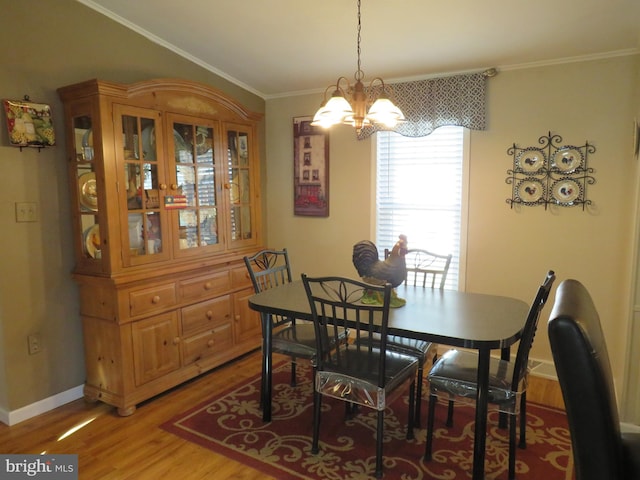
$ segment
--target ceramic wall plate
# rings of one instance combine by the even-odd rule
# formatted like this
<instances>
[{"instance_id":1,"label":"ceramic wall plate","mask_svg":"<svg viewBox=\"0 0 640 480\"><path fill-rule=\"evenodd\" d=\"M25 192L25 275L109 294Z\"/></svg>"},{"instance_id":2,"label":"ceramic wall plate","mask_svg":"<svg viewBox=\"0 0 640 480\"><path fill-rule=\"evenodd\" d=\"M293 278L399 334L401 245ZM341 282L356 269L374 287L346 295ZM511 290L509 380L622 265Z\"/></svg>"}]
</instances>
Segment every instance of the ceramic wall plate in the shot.
<instances>
[{"instance_id":1,"label":"ceramic wall plate","mask_svg":"<svg viewBox=\"0 0 640 480\"><path fill-rule=\"evenodd\" d=\"M26 101L16 101L7 99L3 101L9 137L9 145L19 147L27 146L40 148L55 145L55 135L50 106L46 104L31 103L25 95Z\"/></svg>"},{"instance_id":2,"label":"ceramic wall plate","mask_svg":"<svg viewBox=\"0 0 640 480\"><path fill-rule=\"evenodd\" d=\"M516 187L516 194L523 204L530 205L538 204L544 195L544 185L537 179L528 178L520 181Z\"/></svg>"},{"instance_id":3,"label":"ceramic wall plate","mask_svg":"<svg viewBox=\"0 0 640 480\"><path fill-rule=\"evenodd\" d=\"M577 181L567 178L559 180L552 185L551 192L553 198L557 204L568 206L573 205L581 197L582 189L581 185Z\"/></svg>"},{"instance_id":4,"label":"ceramic wall plate","mask_svg":"<svg viewBox=\"0 0 640 480\"><path fill-rule=\"evenodd\" d=\"M79 196L79 201L82 206L88 210L97 211L98 209L98 200L96 179L94 172L88 172L80 176L78 180Z\"/></svg>"},{"instance_id":5,"label":"ceramic wall plate","mask_svg":"<svg viewBox=\"0 0 640 480\"><path fill-rule=\"evenodd\" d=\"M546 164L546 156L544 152L537 148L530 147L523 150L516 156L516 164L519 169L527 173L533 173L538 171Z\"/></svg>"},{"instance_id":6,"label":"ceramic wall plate","mask_svg":"<svg viewBox=\"0 0 640 480\"><path fill-rule=\"evenodd\" d=\"M578 168L582 166L583 160L583 155L581 151L575 147L572 146L560 147L553 155L552 160L552 166L563 173L572 173Z\"/></svg>"}]
</instances>

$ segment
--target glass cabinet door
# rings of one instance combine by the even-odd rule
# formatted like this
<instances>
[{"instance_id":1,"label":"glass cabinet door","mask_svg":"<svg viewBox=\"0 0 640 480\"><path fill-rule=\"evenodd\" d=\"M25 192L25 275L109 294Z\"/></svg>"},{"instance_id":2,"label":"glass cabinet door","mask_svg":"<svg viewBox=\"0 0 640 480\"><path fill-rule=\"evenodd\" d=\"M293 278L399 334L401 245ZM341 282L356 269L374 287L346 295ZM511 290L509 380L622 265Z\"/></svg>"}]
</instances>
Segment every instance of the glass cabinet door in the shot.
<instances>
[{"instance_id":1,"label":"glass cabinet door","mask_svg":"<svg viewBox=\"0 0 640 480\"><path fill-rule=\"evenodd\" d=\"M223 250L224 246L220 230L219 207L218 193L221 185L220 174L216 157L217 124L200 119L181 116L172 116L170 124L173 130L169 143L173 158L174 165L172 182L166 203L167 208L174 211L172 215L174 252L174 256L187 256Z\"/></svg>"},{"instance_id":2,"label":"glass cabinet door","mask_svg":"<svg viewBox=\"0 0 640 480\"><path fill-rule=\"evenodd\" d=\"M228 190L230 209L230 246L238 246L255 243L255 225L252 187L254 188L252 180L251 161L253 154L250 133L245 127L229 127L226 132L227 148L227 182L224 187Z\"/></svg>"},{"instance_id":3,"label":"glass cabinet door","mask_svg":"<svg viewBox=\"0 0 640 480\"><path fill-rule=\"evenodd\" d=\"M70 169L75 178L71 185L76 185L77 204L76 217L78 223L77 228L80 246L76 251L83 252L77 263L85 268L100 270L103 256L102 245L99 223L99 214L98 187L96 176L96 150L93 143L92 118L90 113L74 115L71 120L72 125L75 156L75 168Z\"/></svg>"},{"instance_id":4,"label":"glass cabinet door","mask_svg":"<svg viewBox=\"0 0 640 480\"><path fill-rule=\"evenodd\" d=\"M116 109L115 116L116 156L122 156L123 161L119 163L124 170L118 174L121 205L125 206L121 222L122 256L124 265L134 265L168 258L167 243L167 234L165 226L165 215L161 205L166 187L164 176L164 169L161 156L162 148L162 129L158 112L139 109L122 107Z\"/></svg>"}]
</instances>

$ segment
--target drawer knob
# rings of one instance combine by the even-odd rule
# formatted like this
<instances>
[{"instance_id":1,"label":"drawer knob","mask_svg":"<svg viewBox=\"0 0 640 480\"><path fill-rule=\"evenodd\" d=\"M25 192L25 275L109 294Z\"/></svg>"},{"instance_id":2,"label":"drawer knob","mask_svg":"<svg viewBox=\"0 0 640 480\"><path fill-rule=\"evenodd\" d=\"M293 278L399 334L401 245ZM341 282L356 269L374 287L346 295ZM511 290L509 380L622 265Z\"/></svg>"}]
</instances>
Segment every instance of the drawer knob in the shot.
<instances>
[{"instance_id":1,"label":"drawer knob","mask_svg":"<svg viewBox=\"0 0 640 480\"><path fill-rule=\"evenodd\" d=\"M212 287L212 283L210 282L206 282L204 285L204 289L206 290L210 290Z\"/></svg>"},{"instance_id":2,"label":"drawer knob","mask_svg":"<svg viewBox=\"0 0 640 480\"><path fill-rule=\"evenodd\" d=\"M160 302L160 296L156 295L154 296L153 296L151 301L152 301L153 304L156 304Z\"/></svg>"},{"instance_id":3,"label":"drawer knob","mask_svg":"<svg viewBox=\"0 0 640 480\"><path fill-rule=\"evenodd\" d=\"M206 312L206 316L208 319L212 319L213 317L213 312L210 310L209 310Z\"/></svg>"},{"instance_id":4,"label":"drawer knob","mask_svg":"<svg viewBox=\"0 0 640 480\"><path fill-rule=\"evenodd\" d=\"M180 337L174 337L173 342L174 345L178 345L180 342Z\"/></svg>"},{"instance_id":5,"label":"drawer knob","mask_svg":"<svg viewBox=\"0 0 640 480\"><path fill-rule=\"evenodd\" d=\"M215 340L211 339L207 342L207 346L210 348L214 346L214 341Z\"/></svg>"}]
</instances>

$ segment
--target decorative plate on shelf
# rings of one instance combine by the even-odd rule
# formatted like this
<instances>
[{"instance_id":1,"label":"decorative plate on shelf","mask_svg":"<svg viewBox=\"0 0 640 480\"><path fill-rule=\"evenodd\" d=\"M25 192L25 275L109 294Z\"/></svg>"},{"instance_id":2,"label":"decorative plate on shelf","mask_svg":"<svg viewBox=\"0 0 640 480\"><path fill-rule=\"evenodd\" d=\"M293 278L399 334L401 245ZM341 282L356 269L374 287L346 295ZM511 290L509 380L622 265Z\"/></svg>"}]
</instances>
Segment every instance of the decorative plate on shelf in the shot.
<instances>
[{"instance_id":1,"label":"decorative plate on shelf","mask_svg":"<svg viewBox=\"0 0 640 480\"><path fill-rule=\"evenodd\" d=\"M554 183L551 189L552 195L557 204L568 206L573 205L576 200L581 197L582 189L581 185L575 180L567 178L563 178Z\"/></svg>"},{"instance_id":2,"label":"decorative plate on shelf","mask_svg":"<svg viewBox=\"0 0 640 480\"><path fill-rule=\"evenodd\" d=\"M83 135L82 142L82 146L85 147L93 147L93 138L92 129L88 129Z\"/></svg>"},{"instance_id":3,"label":"decorative plate on shelf","mask_svg":"<svg viewBox=\"0 0 640 480\"><path fill-rule=\"evenodd\" d=\"M516 158L516 164L523 172L531 173L539 171L546 164L546 157L544 152L538 148L530 147L521 151Z\"/></svg>"},{"instance_id":4,"label":"decorative plate on shelf","mask_svg":"<svg viewBox=\"0 0 640 480\"><path fill-rule=\"evenodd\" d=\"M532 205L537 204L544 195L544 186L538 179L526 178L519 182L516 187L516 195L519 197L523 204Z\"/></svg>"},{"instance_id":5,"label":"decorative plate on shelf","mask_svg":"<svg viewBox=\"0 0 640 480\"><path fill-rule=\"evenodd\" d=\"M95 258L99 258L98 252L100 252L101 248L101 242L99 230L99 225L95 224L85 230L84 234L84 238L86 250L90 257Z\"/></svg>"},{"instance_id":6,"label":"decorative plate on shelf","mask_svg":"<svg viewBox=\"0 0 640 480\"><path fill-rule=\"evenodd\" d=\"M583 155L581 151L575 147L571 146L566 146L558 149L552 156L552 167L557 168L560 172L567 173L572 173L578 168L582 166L583 159Z\"/></svg>"},{"instance_id":7,"label":"decorative plate on shelf","mask_svg":"<svg viewBox=\"0 0 640 480\"><path fill-rule=\"evenodd\" d=\"M142 131L142 140L143 158L146 160L155 160L156 143L155 138L155 128L151 126L146 126Z\"/></svg>"},{"instance_id":8,"label":"decorative plate on shelf","mask_svg":"<svg viewBox=\"0 0 640 480\"><path fill-rule=\"evenodd\" d=\"M81 175L78 180L79 196L79 201L82 206L93 211L97 211L98 207L97 185L96 183L95 172L89 172Z\"/></svg>"},{"instance_id":9,"label":"decorative plate on shelf","mask_svg":"<svg viewBox=\"0 0 640 480\"><path fill-rule=\"evenodd\" d=\"M146 126L142 132L142 139L143 155L145 160L156 160L156 146L155 127L151 126ZM179 133L174 128L173 132L174 140L174 148L177 153L183 151L190 152L190 149L185 141Z\"/></svg>"}]
</instances>

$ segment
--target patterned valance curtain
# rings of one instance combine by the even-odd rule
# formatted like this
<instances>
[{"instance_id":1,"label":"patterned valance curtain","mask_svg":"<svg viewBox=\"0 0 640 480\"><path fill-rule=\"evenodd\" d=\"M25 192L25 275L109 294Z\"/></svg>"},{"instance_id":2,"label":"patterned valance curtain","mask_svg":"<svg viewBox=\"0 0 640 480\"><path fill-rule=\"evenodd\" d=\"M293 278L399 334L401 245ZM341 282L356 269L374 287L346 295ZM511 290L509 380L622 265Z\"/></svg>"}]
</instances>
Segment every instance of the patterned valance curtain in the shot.
<instances>
[{"instance_id":1,"label":"patterned valance curtain","mask_svg":"<svg viewBox=\"0 0 640 480\"><path fill-rule=\"evenodd\" d=\"M441 126L450 125L462 126L474 130L482 130L486 129L485 114L485 96L487 72L462 75L392 84L393 94L392 99L405 115L406 121L399 124L392 130L402 135L410 137L417 137L429 135L435 129ZM369 126L361 129L358 135L359 140L365 139L382 128Z\"/></svg>"}]
</instances>

